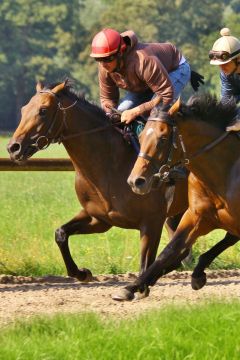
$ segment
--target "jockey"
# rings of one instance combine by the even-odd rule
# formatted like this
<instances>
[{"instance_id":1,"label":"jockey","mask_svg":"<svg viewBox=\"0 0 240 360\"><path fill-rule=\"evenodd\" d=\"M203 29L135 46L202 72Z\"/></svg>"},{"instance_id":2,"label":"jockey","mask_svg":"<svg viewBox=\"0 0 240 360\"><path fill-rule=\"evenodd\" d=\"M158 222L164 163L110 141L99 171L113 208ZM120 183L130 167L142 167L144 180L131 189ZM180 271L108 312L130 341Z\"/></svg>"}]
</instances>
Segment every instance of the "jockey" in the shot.
<instances>
[{"instance_id":1,"label":"jockey","mask_svg":"<svg viewBox=\"0 0 240 360\"><path fill-rule=\"evenodd\" d=\"M220 69L221 91L221 96L222 102L228 103L232 98L235 99L236 103L240 103L240 41L235 37L231 36L230 30L227 28L223 28L220 32L221 38L220 38L214 42L212 49L209 53L210 65L218 65ZM240 109L239 109L233 125L226 128L227 131L240 131Z\"/></svg>"},{"instance_id":2,"label":"jockey","mask_svg":"<svg viewBox=\"0 0 240 360\"><path fill-rule=\"evenodd\" d=\"M111 113L111 109L117 108L121 113L121 122L128 124L139 116L148 116L153 107L161 102L166 110L175 99L177 99L185 86L190 80L191 72L189 64L179 50L172 43L140 43L137 38L136 34L130 30L121 34L113 29L107 28L96 34L92 42L92 50L90 56L94 58L98 63L99 75L100 99L102 107L106 113ZM200 82L204 83L200 74L194 73L200 77L195 78L195 88L198 88ZM120 95L119 88L123 89L127 91L124 98L119 103ZM138 136L144 126L143 124L141 129L134 129Z\"/></svg>"}]
</instances>

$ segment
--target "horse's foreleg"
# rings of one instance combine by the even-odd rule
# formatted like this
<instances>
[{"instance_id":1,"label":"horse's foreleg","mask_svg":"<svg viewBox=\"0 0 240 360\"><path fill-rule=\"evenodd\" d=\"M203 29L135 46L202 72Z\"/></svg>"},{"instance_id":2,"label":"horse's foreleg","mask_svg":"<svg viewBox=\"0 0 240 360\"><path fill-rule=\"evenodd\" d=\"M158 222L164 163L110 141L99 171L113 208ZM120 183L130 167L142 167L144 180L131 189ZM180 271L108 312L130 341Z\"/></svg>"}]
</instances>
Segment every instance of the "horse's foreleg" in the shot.
<instances>
[{"instance_id":1,"label":"horse's foreleg","mask_svg":"<svg viewBox=\"0 0 240 360\"><path fill-rule=\"evenodd\" d=\"M229 233L226 233L225 237L210 249L199 257L198 263L195 268L192 274L192 278L191 283L193 290L197 290L203 287L206 283L206 275L204 271L206 267L208 267L216 257L229 247L233 245L240 240L239 239L239 238Z\"/></svg>"},{"instance_id":2,"label":"horse's foreleg","mask_svg":"<svg viewBox=\"0 0 240 360\"><path fill-rule=\"evenodd\" d=\"M177 228L184 213L182 213L171 217L169 217L166 219L165 226L167 230L169 238L171 240ZM192 263L193 259L192 252L192 247L191 249L190 247L189 252L185 258L185 259L182 260L182 264L183 266L187 266Z\"/></svg>"},{"instance_id":3,"label":"horse's foreleg","mask_svg":"<svg viewBox=\"0 0 240 360\"><path fill-rule=\"evenodd\" d=\"M163 226L166 217L160 218L159 217L148 220L140 227L141 247L140 270L139 274L142 274L154 261L156 257L158 247ZM128 300L132 300L135 294L125 289L121 289L111 296L115 300L121 301ZM147 286L142 293L138 298L142 298L149 295L149 290Z\"/></svg>"},{"instance_id":4,"label":"horse's foreleg","mask_svg":"<svg viewBox=\"0 0 240 360\"><path fill-rule=\"evenodd\" d=\"M60 250L67 270L68 276L75 277L81 281L89 281L93 278L91 272L87 269L79 269L73 260L69 249L68 240L69 236L76 234L84 234L99 233L104 232L111 228L111 226L92 217L87 214L83 209L79 214L70 221L62 226L56 230L55 235L55 239L58 246Z\"/></svg>"},{"instance_id":5,"label":"horse's foreleg","mask_svg":"<svg viewBox=\"0 0 240 360\"><path fill-rule=\"evenodd\" d=\"M132 294L132 298L134 297L134 293L138 291L144 292L147 287L155 284L158 279L162 276L179 267L182 261L188 253L190 248L196 240L198 236L205 234L212 230L213 226L209 223L204 221L204 219L193 215L190 210L187 210L184 215L175 233L173 239L169 243L164 249L152 265L142 274L139 277L133 284L127 286L125 290Z\"/></svg>"},{"instance_id":6,"label":"horse's foreleg","mask_svg":"<svg viewBox=\"0 0 240 360\"><path fill-rule=\"evenodd\" d=\"M140 230L141 247L140 274L142 273L155 261L160 240L162 230L165 219L166 218L160 218L158 217L145 222L141 227Z\"/></svg>"}]
</instances>

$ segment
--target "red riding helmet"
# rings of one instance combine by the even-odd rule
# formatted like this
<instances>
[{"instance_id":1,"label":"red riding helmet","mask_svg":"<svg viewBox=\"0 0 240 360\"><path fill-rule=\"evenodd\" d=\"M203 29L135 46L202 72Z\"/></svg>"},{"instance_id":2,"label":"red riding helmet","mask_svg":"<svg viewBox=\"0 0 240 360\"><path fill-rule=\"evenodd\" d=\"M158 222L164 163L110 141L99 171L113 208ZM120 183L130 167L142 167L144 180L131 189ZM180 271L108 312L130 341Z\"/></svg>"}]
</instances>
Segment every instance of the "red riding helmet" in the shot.
<instances>
[{"instance_id":1,"label":"red riding helmet","mask_svg":"<svg viewBox=\"0 0 240 360\"><path fill-rule=\"evenodd\" d=\"M103 58L119 52L123 52L125 50L126 46L120 34L116 31L112 29L108 28L109 29L104 29L95 35L92 42L92 51L90 55L91 57L98 58Z\"/></svg>"}]
</instances>

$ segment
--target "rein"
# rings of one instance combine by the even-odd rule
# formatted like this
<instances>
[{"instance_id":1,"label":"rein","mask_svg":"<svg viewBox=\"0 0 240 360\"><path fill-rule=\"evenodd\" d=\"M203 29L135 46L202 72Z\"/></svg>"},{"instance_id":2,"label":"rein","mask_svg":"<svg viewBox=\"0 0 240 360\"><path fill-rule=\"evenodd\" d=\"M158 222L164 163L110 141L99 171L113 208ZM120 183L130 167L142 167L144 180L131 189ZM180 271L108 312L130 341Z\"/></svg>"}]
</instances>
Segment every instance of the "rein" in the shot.
<instances>
[{"instance_id":1,"label":"rein","mask_svg":"<svg viewBox=\"0 0 240 360\"><path fill-rule=\"evenodd\" d=\"M229 135L229 132L225 132L211 142L205 145L199 149L191 155L187 156L185 145L182 138L182 135L178 133L177 127L175 123L172 119L167 119L163 120L158 118L152 118L147 121L154 121L163 122L167 124L172 127L171 144L169 148L167 159L166 163L161 166L156 174L152 176L159 178L159 181L164 181L168 180L169 173L171 169L180 165L184 166L189 164L191 160L204 153L212 149L222 141ZM177 149L176 137L178 137L181 146L182 158L183 159L171 165L174 148ZM158 160L147 154L140 152L138 156L143 158L147 160L151 163L152 162L157 162Z\"/></svg>"},{"instance_id":2,"label":"rein","mask_svg":"<svg viewBox=\"0 0 240 360\"><path fill-rule=\"evenodd\" d=\"M60 143L66 140L77 137L82 135L86 135L98 132L103 131L113 125L109 124L103 126L88 130L82 131L76 134L71 134L66 136L62 135L64 128L68 130L67 119L67 110L72 108L78 103L78 99L68 106L67 107L63 107L61 102L56 94L50 90L42 90L38 93L47 93L54 96L57 101L57 109L54 115L53 120L47 130L45 135L39 136L36 141L32 146L37 147L38 150L42 150L47 148L51 143ZM54 126L57 120L57 115L59 110L63 113L61 125L54 136L50 136Z\"/></svg>"}]
</instances>

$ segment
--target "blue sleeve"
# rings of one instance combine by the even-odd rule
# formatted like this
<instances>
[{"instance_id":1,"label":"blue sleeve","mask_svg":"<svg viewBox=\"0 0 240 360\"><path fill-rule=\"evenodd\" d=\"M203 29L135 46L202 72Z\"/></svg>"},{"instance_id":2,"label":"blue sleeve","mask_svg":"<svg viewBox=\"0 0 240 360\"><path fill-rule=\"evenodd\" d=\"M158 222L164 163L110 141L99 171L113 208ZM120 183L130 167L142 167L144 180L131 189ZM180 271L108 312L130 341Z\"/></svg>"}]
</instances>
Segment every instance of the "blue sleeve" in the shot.
<instances>
[{"instance_id":1,"label":"blue sleeve","mask_svg":"<svg viewBox=\"0 0 240 360\"><path fill-rule=\"evenodd\" d=\"M236 95L236 90L234 86L233 81L230 80L230 77L221 72L220 74L221 84L221 98L223 102L227 102L231 99L229 98L234 98L236 102L239 102L240 98L240 94Z\"/></svg>"},{"instance_id":2,"label":"blue sleeve","mask_svg":"<svg viewBox=\"0 0 240 360\"><path fill-rule=\"evenodd\" d=\"M221 85L221 97L223 102L228 102L229 100L233 95L233 87L227 76L222 72L220 73Z\"/></svg>"}]
</instances>

